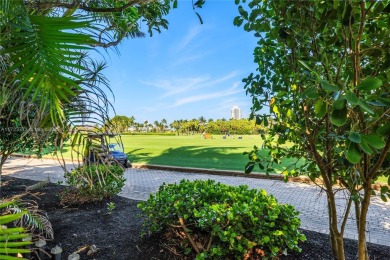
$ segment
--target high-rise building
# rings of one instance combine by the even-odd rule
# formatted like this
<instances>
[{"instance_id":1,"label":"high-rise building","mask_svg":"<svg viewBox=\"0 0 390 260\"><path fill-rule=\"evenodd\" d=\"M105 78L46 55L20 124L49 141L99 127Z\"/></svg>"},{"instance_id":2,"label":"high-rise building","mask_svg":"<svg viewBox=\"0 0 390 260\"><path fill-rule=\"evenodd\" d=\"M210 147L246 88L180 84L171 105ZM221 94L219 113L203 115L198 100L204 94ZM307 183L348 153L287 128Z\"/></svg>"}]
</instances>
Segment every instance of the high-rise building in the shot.
<instances>
[{"instance_id":1,"label":"high-rise building","mask_svg":"<svg viewBox=\"0 0 390 260\"><path fill-rule=\"evenodd\" d=\"M230 118L233 119L240 119L242 118L241 109L237 106L233 106L231 109L231 114Z\"/></svg>"}]
</instances>

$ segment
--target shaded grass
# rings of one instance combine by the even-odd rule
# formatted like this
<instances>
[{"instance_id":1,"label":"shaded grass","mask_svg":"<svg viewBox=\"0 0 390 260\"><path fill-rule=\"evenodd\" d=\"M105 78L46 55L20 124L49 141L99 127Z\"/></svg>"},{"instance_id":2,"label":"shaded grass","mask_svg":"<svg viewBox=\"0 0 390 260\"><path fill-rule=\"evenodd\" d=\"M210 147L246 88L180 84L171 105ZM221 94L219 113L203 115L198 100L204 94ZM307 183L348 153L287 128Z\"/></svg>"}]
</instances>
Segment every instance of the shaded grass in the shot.
<instances>
[{"instance_id":1,"label":"shaded grass","mask_svg":"<svg viewBox=\"0 0 390 260\"><path fill-rule=\"evenodd\" d=\"M212 139L203 139L199 133L195 135L185 136L140 135L123 135L122 140L125 148L125 152L133 163L150 164L211 169L230 170L244 171L244 168L249 158L242 152L249 152L255 145L259 147L263 144L259 135L244 135L241 140L236 136L231 136L224 140L222 136L214 135ZM280 165L274 165L275 171L281 173L285 167L295 162L295 160L284 158ZM64 155L65 158L71 158L71 150L69 146L65 146ZM387 183L387 178L383 176L378 178L378 182ZM263 150L261 154L266 157L269 150ZM254 172L262 172L258 167L254 167Z\"/></svg>"}]
</instances>

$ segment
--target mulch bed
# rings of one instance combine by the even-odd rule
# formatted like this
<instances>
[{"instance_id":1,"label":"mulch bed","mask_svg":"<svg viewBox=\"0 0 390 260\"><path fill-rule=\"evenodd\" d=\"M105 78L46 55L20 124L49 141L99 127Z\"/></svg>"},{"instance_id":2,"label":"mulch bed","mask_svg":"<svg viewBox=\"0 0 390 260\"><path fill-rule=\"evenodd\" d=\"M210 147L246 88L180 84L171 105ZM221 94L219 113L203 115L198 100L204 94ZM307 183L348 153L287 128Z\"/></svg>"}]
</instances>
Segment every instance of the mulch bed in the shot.
<instances>
[{"instance_id":1,"label":"mulch bed","mask_svg":"<svg viewBox=\"0 0 390 260\"><path fill-rule=\"evenodd\" d=\"M108 214L107 205L108 201L76 207L68 207L60 206L59 194L63 191L64 187L56 184L49 185L27 194L22 198L36 200L39 204L39 208L47 212L54 229L54 240L48 241L49 250L58 244L63 250L62 259L67 259L70 254L84 247L95 245L99 250L94 254L87 257L87 249L80 252L81 259L110 259L114 260L145 259L183 259L183 256L176 255L168 250L162 236L154 235L141 238L142 219L138 216L141 211L136 207L139 201L119 197L115 197L110 200L116 204L112 214ZM307 238L307 242L301 243L302 253L295 253L280 257L280 259L332 259L328 235L310 231L302 230ZM37 182L24 179L13 178L8 176L2 176L2 180L0 198L7 198L25 193L25 188ZM368 248L371 259L389 259L390 247L373 244L368 244ZM345 239L346 259L357 259L357 241Z\"/></svg>"}]
</instances>

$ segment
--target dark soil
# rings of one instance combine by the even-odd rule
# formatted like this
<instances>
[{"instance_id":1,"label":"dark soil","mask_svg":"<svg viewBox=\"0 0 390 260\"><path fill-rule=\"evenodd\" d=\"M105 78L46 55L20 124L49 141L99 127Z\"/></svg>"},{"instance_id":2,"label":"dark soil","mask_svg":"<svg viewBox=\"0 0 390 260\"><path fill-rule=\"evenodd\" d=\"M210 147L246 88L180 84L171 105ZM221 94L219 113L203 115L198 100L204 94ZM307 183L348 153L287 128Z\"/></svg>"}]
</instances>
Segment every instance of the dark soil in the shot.
<instances>
[{"instance_id":1,"label":"dark soil","mask_svg":"<svg viewBox=\"0 0 390 260\"><path fill-rule=\"evenodd\" d=\"M140 202L120 197L114 197L110 201L114 202L116 207L111 214L108 214L107 201L78 207L68 207L60 206L59 194L63 191L64 187L59 185L51 184L24 196L23 199L33 199L38 201L40 209L47 212L54 229L54 240L48 241L48 250L57 245L63 248L62 259L67 259L70 254L84 247L95 245L99 250L91 256L87 256L87 249L80 252L81 259L123 260L134 259L183 259L183 257L175 255L168 250L162 236L156 235L140 238L142 221L137 215L141 212L136 206ZM302 230L308 240L300 245L303 253L292 253L287 256L282 256L281 259L332 259L328 235L310 231ZM7 198L25 193L25 188L37 182L5 176L2 179L0 198ZM390 247L373 244L368 244L368 248L371 259L389 259ZM346 259L357 259L357 241L345 239Z\"/></svg>"}]
</instances>

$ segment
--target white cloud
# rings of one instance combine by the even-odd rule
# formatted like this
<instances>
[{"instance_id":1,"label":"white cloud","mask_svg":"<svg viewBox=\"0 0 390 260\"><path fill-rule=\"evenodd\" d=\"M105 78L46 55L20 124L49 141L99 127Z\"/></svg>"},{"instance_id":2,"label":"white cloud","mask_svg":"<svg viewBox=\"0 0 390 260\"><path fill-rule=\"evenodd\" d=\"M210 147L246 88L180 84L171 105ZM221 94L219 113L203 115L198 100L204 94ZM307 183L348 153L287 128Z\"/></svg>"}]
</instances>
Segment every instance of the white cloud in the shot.
<instances>
[{"instance_id":1,"label":"white cloud","mask_svg":"<svg viewBox=\"0 0 390 260\"><path fill-rule=\"evenodd\" d=\"M201 31L201 26L199 25L192 27L182 39L176 45L174 49L177 52L179 52L183 50L198 36Z\"/></svg>"},{"instance_id":2,"label":"white cloud","mask_svg":"<svg viewBox=\"0 0 390 260\"><path fill-rule=\"evenodd\" d=\"M177 107L190 103L213 99L225 97L233 95L243 91L243 90L237 87L240 85L240 82L235 82L232 87L226 90L221 91L212 93L198 95L192 96L187 97L176 100L175 103L170 106L170 108Z\"/></svg>"},{"instance_id":3,"label":"white cloud","mask_svg":"<svg viewBox=\"0 0 390 260\"><path fill-rule=\"evenodd\" d=\"M191 91L198 88L196 87L202 82L209 80L209 76L197 76L199 77L194 77L178 78L171 80L166 80L166 79L149 82L145 81L141 81L142 84L152 86L157 88L162 89L166 92L160 96L159 99L161 99L172 96L190 92Z\"/></svg>"},{"instance_id":4,"label":"white cloud","mask_svg":"<svg viewBox=\"0 0 390 260\"><path fill-rule=\"evenodd\" d=\"M188 55L182 55L184 56L177 58L174 62L173 60L172 66L174 67L199 60L206 57L207 56L212 52L209 51L207 52L205 52L197 54L192 54L192 53Z\"/></svg>"},{"instance_id":5,"label":"white cloud","mask_svg":"<svg viewBox=\"0 0 390 260\"><path fill-rule=\"evenodd\" d=\"M227 81L237 76L239 72L233 71L228 74L221 77L213 80L208 76L188 77L182 78L177 78L169 80L165 79L153 81L141 81L142 84L155 87L161 89L166 91L158 99L162 99L173 96L178 95L182 96L187 94L188 96L192 92L196 90L208 87L213 87L219 84Z\"/></svg>"}]
</instances>

